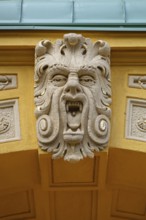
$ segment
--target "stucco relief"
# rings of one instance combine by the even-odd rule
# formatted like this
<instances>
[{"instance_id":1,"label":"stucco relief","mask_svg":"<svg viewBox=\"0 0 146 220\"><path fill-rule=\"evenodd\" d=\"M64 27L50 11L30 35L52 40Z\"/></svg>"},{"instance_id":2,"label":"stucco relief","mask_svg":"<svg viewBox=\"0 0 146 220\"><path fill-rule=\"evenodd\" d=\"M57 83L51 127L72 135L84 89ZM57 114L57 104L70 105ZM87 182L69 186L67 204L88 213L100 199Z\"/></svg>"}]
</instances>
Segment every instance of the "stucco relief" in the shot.
<instances>
[{"instance_id":1,"label":"stucco relief","mask_svg":"<svg viewBox=\"0 0 146 220\"><path fill-rule=\"evenodd\" d=\"M17 77L18 76L14 75L0 74L0 90L12 89L17 87Z\"/></svg>"},{"instance_id":2,"label":"stucco relief","mask_svg":"<svg viewBox=\"0 0 146 220\"><path fill-rule=\"evenodd\" d=\"M145 100L137 99L128 99L127 110L126 128L126 137L132 139L134 139L142 141L146 141L146 102Z\"/></svg>"},{"instance_id":3,"label":"stucco relief","mask_svg":"<svg viewBox=\"0 0 146 220\"><path fill-rule=\"evenodd\" d=\"M128 83L129 87L135 88L146 89L146 75L130 75L129 78L129 82Z\"/></svg>"},{"instance_id":4,"label":"stucco relief","mask_svg":"<svg viewBox=\"0 0 146 220\"><path fill-rule=\"evenodd\" d=\"M8 100L0 101L0 143L2 142L6 142L15 140L19 140L20 138L20 132L19 117L18 104L18 100L16 99L11 99L13 100Z\"/></svg>"},{"instance_id":5,"label":"stucco relief","mask_svg":"<svg viewBox=\"0 0 146 220\"><path fill-rule=\"evenodd\" d=\"M98 41L94 43L89 39L85 38L80 34L65 34L63 40L57 40L54 44L47 40L42 41L37 44L35 52L35 87L34 98L36 107L35 109L35 113L37 120L37 135L39 146L44 150L53 153L52 158L59 158L64 157L64 160L71 161L78 161L86 157L94 157L94 150L97 151L103 150L107 145L110 133L110 121L111 111L110 107L111 101L110 60L110 47L105 41Z\"/></svg>"}]
</instances>

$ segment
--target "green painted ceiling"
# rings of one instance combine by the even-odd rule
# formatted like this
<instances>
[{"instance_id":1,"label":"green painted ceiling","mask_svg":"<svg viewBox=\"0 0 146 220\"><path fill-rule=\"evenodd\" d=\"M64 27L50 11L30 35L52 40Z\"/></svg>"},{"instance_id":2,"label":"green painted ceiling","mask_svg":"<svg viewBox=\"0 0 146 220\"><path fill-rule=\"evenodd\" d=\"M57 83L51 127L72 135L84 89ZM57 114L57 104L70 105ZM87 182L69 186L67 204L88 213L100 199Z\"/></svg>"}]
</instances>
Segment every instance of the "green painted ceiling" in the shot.
<instances>
[{"instance_id":1,"label":"green painted ceiling","mask_svg":"<svg viewBox=\"0 0 146 220\"><path fill-rule=\"evenodd\" d=\"M52 0L0 0L0 29L13 30L26 29L47 30L102 30L109 31L107 30L124 31L146 31L146 0L94 0L90 1L84 0L70 1Z\"/></svg>"}]
</instances>

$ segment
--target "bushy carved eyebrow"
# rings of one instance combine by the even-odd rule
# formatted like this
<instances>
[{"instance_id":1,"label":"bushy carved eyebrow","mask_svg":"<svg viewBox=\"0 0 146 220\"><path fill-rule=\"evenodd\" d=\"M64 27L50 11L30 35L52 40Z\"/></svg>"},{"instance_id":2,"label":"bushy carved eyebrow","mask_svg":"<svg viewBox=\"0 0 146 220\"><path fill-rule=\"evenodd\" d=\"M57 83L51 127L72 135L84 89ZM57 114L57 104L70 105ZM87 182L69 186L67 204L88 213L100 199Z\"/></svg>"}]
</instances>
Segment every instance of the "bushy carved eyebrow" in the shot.
<instances>
[{"instance_id":1,"label":"bushy carved eyebrow","mask_svg":"<svg viewBox=\"0 0 146 220\"><path fill-rule=\"evenodd\" d=\"M68 76L69 72L69 70L67 66L60 64L55 64L49 67L49 71L48 75L51 77L56 76L54 75L61 74L67 76Z\"/></svg>"},{"instance_id":2,"label":"bushy carved eyebrow","mask_svg":"<svg viewBox=\"0 0 146 220\"><path fill-rule=\"evenodd\" d=\"M79 76L85 75L89 75L95 78L97 74L96 75L96 71L97 69L95 67L86 65L87 66L81 66L78 72Z\"/></svg>"}]
</instances>

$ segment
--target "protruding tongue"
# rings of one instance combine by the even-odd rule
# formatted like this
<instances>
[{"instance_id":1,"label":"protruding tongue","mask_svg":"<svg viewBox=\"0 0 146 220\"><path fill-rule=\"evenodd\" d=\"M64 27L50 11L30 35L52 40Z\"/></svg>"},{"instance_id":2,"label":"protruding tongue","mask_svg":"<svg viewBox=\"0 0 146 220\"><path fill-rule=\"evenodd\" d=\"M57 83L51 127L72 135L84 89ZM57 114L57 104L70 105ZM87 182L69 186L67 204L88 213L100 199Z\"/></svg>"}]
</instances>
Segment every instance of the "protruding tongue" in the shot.
<instances>
[{"instance_id":1,"label":"protruding tongue","mask_svg":"<svg viewBox=\"0 0 146 220\"><path fill-rule=\"evenodd\" d=\"M73 111L75 112L68 112L67 115L68 126L73 130L77 130L80 126L81 122L81 112L77 111Z\"/></svg>"}]
</instances>

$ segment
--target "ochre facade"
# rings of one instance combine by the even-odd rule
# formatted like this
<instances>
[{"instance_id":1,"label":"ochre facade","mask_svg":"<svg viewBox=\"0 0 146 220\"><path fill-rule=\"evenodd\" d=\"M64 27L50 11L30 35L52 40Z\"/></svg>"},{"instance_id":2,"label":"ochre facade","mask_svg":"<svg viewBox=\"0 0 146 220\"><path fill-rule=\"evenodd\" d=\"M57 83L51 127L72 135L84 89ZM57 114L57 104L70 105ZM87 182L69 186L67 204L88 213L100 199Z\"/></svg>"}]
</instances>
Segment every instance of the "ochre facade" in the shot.
<instances>
[{"instance_id":1,"label":"ochre facade","mask_svg":"<svg viewBox=\"0 0 146 220\"><path fill-rule=\"evenodd\" d=\"M63 37L63 34L68 32L54 31L1 31L0 36L0 75L16 75L17 81L17 88L9 89L1 89L0 94L0 102L13 100L18 100L18 106L20 122L20 137L16 140L10 140L2 142L2 135L0 146L0 220L15 220L19 219L36 220L123 220L127 219L140 220L146 220L146 149L145 120L141 133L134 130L132 126L135 119L134 113L142 110L144 113L146 109L146 104L137 105L137 101L132 105L133 115L128 118L127 117L129 111L128 100L139 100L140 103L145 103L146 95L146 90L142 88L129 87L129 76L135 76L146 77L146 33L102 32L78 32L94 41L101 39L107 41L111 47L112 93L112 104L111 135L108 148L104 151L95 154L94 160L89 158L73 164L65 161L62 159L52 160L51 155L40 150L37 143L36 132L36 123L34 113L34 50L35 46L40 40L47 39L53 41ZM130 134L125 133L131 123ZM142 83L146 83L144 79Z\"/></svg>"}]
</instances>

